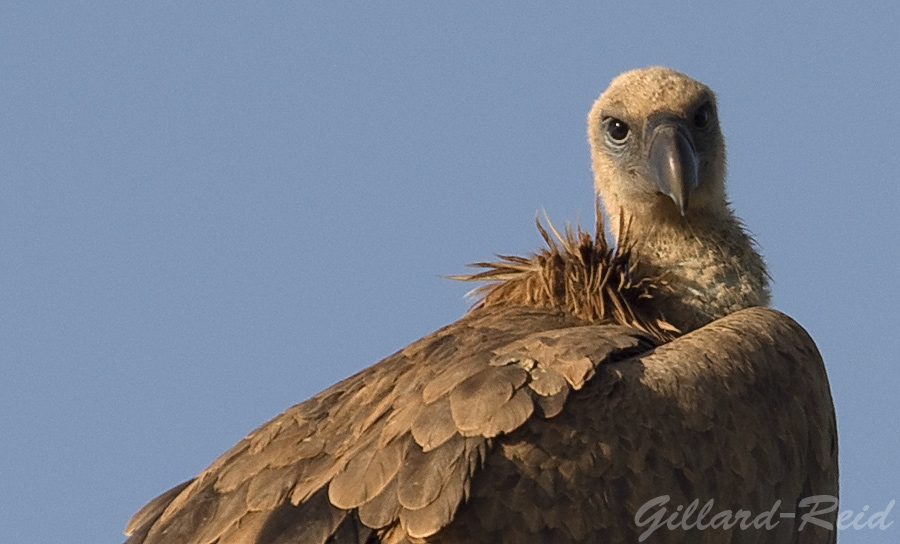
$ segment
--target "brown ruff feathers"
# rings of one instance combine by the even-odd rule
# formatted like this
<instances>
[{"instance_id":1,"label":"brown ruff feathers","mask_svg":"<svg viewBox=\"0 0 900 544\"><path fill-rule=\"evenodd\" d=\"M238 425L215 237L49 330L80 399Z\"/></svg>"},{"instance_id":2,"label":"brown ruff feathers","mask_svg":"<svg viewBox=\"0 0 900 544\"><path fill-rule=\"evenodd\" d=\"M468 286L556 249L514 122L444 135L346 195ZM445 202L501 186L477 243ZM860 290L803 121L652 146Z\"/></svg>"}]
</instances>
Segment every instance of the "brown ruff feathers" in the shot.
<instances>
[{"instance_id":1,"label":"brown ruff feathers","mask_svg":"<svg viewBox=\"0 0 900 544\"><path fill-rule=\"evenodd\" d=\"M653 303L669 289L663 277L642 277L637 274L628 233L628 225L620 225L621 242L613 247L606 240L601 212L597 209L595 235L567 225L561 235L546 218L552 237L537 219L536 225L547 246L529 257L497 255L500 261L474 263L470 266L485 269L473 274L450 276L455 280L488 282L470 291L478 300L472 309L500 305L519 305L541 307L557 307L579 318L592 322L609 322L635 327L665 342L679 335L680 331L666 320Z\"/></svg>"}]
</instances>

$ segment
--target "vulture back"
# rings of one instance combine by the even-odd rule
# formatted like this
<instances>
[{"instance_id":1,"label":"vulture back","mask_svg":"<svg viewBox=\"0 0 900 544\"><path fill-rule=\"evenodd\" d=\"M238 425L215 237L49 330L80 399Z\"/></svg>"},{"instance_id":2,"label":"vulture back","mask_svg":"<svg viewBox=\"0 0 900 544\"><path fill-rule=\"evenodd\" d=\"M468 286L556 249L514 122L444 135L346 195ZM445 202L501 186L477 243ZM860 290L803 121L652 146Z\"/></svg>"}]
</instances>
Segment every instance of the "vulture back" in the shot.
<instances>
[{"instance_id":1,"label":"vulture back","mask_svg":"<svg viewBox=\"0 0 900 544\"><path fill-rule=\"evenodd\" d=\"M644 332L617 325L589 323L557 310L520 307L483 307L280 415L247 436L199 476L151 501L129 522L130 544L442 542L637 542L643 534L644 542L834 542L835 532L802 521L801 500L814 495L837 495L837 449L834 413L824 366L812 340L793 320L774 310L753 308L737 312L661 346ZM753 517L777 509L767 528L728 526L721 515L717 526L698 529L697 515L654 528L654 519L668 520L680 505L686 510L693 501L713 506L699 527L708 525L717 513L747 511ZM836 509L817 518L834 524ZM797 511L796 519L779 517Z\"/></svg>"}]
</instances>

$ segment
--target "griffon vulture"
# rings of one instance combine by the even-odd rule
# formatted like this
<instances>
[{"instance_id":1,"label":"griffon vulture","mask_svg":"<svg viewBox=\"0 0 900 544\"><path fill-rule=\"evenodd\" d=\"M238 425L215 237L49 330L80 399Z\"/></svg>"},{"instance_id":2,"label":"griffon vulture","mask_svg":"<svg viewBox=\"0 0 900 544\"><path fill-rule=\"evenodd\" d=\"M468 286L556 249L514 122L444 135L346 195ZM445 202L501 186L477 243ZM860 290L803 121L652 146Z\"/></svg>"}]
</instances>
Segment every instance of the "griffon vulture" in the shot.
<instances>
[{"instance_id":1,"label":"griffon vulture","mask_svg":"<svg viewBox=\"0 0 900 544\"><path fill-rule=\"evenodd\" d=\"M810 336L790 318L766 307L770 297L765 264L725 198L725 149L712 90L681 73L659 67L625 72L598 98L589 115L589 135L596 192L603 200L615 243L608 245L601 225L593 235L578 231L542 232L548 247L528 258L505 257L462 279L481 281L479 302L464 317L282 413L244 438L197 477L166 492L142 508L126 526L130 544L412 543L737 542L834 542L837 486L837 446L833 405L823 363Z\"/></svg>"}]
</instances>

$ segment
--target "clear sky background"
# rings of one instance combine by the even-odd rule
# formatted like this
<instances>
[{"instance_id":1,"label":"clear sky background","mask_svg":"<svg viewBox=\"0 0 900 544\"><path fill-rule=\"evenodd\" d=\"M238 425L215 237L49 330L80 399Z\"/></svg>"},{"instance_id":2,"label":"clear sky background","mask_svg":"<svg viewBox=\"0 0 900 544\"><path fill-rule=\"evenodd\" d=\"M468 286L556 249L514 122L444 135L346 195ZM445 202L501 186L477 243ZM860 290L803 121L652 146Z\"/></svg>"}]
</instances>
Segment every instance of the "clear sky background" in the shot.
<instances>
[{"instance_id":1,"label":"clear sky background","mask_svg":"<svg viewBox=\"0 0 900 544\"><path fill-rule=\"evenodd\" d=\"M585 118L593 100L621 70L663 64L686 72L716 90L729 149L729 196L764 250L774 281L774 305L803 324L817 341L830 373L840 432L842 509L877 511L900 497L898 270L900 257L900 16L896 3L745 4L736 10L715 2L684 7L675 2L548 2L489 7L482 3L271 2L101 2L6 2L0 9L0 543L118 543L129 515L157 494L197 473L250 430L287 408L465 313L469 286L441 278L496 253L527 253L541 244L532 220L542 208L558 223L594 219ZM842 543L900 541L900 506L893 508L889 530L842 530Z\"/></svg>"}]
</instances>

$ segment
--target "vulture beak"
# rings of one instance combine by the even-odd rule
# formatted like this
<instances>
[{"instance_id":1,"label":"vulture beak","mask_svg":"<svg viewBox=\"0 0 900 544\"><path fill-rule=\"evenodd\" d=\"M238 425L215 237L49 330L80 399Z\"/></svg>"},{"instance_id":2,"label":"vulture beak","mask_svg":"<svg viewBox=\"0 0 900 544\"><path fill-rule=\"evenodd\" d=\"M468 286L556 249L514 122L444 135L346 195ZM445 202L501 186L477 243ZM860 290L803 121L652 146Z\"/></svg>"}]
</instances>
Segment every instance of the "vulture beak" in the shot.
<instances>
[{"instance_id":1,"label":"vulture beak","mask_svg":"<svg viewBox=\"0 0 900 544\"><path fill-rule=\"evenodd\" d=\"M650 145L649 150L649 166L659 191L672 199L682 216L686 213L690 194L698 186L698 157L689 132L679 119L667 117L651 122L648 128Z\"/></svg>"}]
</instances>

